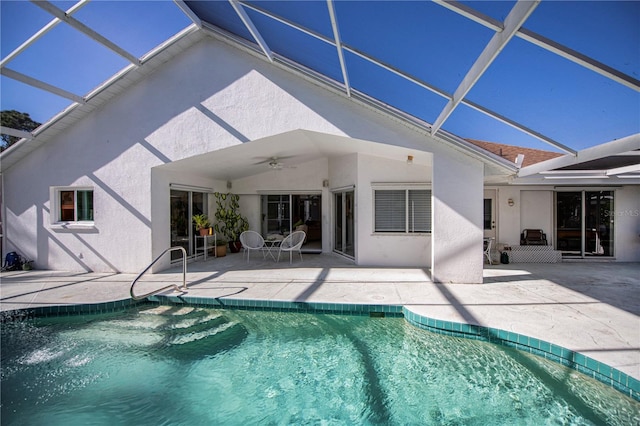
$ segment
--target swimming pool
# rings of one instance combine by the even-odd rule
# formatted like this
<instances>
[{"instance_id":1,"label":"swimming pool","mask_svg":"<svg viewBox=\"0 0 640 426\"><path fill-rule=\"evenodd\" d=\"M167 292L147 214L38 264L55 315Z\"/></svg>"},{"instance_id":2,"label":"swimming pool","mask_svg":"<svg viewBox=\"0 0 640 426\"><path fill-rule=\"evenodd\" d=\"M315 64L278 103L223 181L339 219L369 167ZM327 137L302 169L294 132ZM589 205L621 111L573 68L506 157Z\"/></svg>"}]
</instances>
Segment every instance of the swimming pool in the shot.
<instances>
[{"instance_id":1,"label":"swimming pool","mask_svg":"<svg viewBox=\"0 0 640 426\"><path fill-rule=\"evenodd\" d=\"M489 343L436 334L415 327L402 318L372 318L365 316L241 311L172 306L147 306L118 313L5 322L2 329L1 410L3 425L48 424L134 424L138 425L269 424L451 424L506 425L551 423L566 424L639 424L640 404L605 385L564 366L527 353Z\"/></svg>"}]
</instances>

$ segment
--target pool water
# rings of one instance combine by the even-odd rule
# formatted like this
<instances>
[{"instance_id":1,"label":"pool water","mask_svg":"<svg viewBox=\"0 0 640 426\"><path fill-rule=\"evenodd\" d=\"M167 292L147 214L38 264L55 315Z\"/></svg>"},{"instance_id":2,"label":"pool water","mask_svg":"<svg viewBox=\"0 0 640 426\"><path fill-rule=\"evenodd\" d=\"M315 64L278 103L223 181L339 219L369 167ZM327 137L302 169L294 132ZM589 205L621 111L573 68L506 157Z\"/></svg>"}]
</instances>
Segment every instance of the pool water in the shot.
<instances>
[{"instance_id":1,"label":"pool water","mask_svg":"<svg viewBox=\"0 0 640 426\"><path fill-rule=\"evenodd\" d=\"M492 344L431 333L408 324L404 319L204 309L186 307L150 306L122 313L4 322L1 334L1 425L209 425L292 424L365 425L439 425L600 424L623 425L640 424L640 404L609 387L568 368L536 356Z\"/></svg>"}]
</instances>

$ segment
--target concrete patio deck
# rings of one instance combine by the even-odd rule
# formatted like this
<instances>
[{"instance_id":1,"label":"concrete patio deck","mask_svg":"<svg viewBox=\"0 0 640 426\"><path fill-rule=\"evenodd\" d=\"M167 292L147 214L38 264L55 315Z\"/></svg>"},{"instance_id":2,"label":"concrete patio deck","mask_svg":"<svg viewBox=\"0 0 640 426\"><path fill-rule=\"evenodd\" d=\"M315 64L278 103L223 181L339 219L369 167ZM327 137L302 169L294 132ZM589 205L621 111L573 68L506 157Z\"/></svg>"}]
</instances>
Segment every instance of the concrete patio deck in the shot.
<instances>
[{"instance_id":1,"label":"concrete patio deck","mask_svg":"<svg viewBox=\"0 0 640 426\"><path fill-rule=\"evenodd\" d=\"M302 262L295 259L290 267L288 260L276 263L271 260L264 261L259 254L247 262L240 254L189 263L187 278L189 289L182 295L209 298L352 304L401 305L421 316L447 321L471 324L500 329L543 340L582 354L613 367L634 378L640 379L640 263L577 262L554 264L517 264L485 266L483 284L437 284L430 281L429 271L421 268L390 268L358 267L338 256L305 254ZM77 273L35 270L27 271L3 272L0 276L0 307L2 311L48 306L101 303L128 299L133 274ZM172 283L181 283L181 269L172 269L161 273L145 275L136 287L138 294Z\"/></svg>"}]
</instances>

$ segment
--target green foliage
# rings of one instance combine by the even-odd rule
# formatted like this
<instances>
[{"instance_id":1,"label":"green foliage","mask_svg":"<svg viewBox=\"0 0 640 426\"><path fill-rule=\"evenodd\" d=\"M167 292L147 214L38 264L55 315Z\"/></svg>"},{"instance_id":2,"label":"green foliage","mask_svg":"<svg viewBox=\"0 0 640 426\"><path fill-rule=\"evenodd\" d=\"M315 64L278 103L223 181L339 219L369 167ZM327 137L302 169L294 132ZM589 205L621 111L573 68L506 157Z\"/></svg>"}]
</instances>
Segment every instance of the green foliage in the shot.
<instances>
[{"instance_id":1,"label":"green foliage","mask_svg":"<svg viewBox=\"0 0 640 426\"><path fill-rule=\"evenodd\" d=\"M203 214L193 215L192 219L197 229L205 229L211 227L211 224L207 216L208 215Z\"/></svg>"},{"instance_id":2,"label":"green foliage","mask_svg":"<svg viewBox=\"0 0 640 426\"><path fill-rule=\"evenodd\" d=\"M213 229L219 234L223 236L230 241L238 241L240 234L249 228L247 219L239 213L239 195L230 193L221 193L217 192L213 194L215 195L217 208L215 214L216 222Z\"/></svg>"},{"instance_id":3,"label":"green foliage","mask_svg":"<svg viewBox=\"0 0 640 426\"><path fill-rule=\"evenodd\" d=\"M0 112L0 121L2 126L18 130L30 132L40 126L41 123L39 123L31 119L29 113L23 113L13 110L5 110ZM2 142L0 145L0 150L1 152L21 139L19 137L2 134Z\"/></svg>"}]
</instances>

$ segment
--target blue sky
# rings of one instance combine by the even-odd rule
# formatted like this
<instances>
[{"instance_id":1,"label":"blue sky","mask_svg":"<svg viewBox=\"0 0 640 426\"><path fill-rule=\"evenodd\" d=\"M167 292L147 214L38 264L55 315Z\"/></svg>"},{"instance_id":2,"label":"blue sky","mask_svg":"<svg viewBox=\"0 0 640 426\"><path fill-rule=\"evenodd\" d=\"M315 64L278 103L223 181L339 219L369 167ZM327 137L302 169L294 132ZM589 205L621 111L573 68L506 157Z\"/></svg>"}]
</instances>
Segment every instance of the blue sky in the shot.
<instances>
[{"instance_id":1,"label":"blue sky","mask_svg":"<svg viewBox=\"0 0 640 426\"><path fill-rule=\"evenodd\" d=\"M518 38L514 38L467 96L471 100L575 149L581 149L640 132L640 93ZM334 2L343 42L448 92L453 92L493 34L491 30L431 2L338 1ZM640 1L543 1L523 26L590 57L640 80ZM80 95L85 94L128 64L124 59L65 24L61 24L8 64L9 68ZM73 16L138 58L191 23L172 1L91 1ZM432 123L446 104L445 99L347 52L345 56L352 87ZM290 57L337 80L342 81L336 49L249 9L248 13L273 51ZM444 129L464 137L553 150L550 146L461 104L444 124ZM2 0L0 4L1 20L1 53L3 58L51 20L52 16L31 2ZM36 121L45 122L68 105L70 101L1 76L1 108L28 112ZM253 1L252 3L329 37L333 36L326 3L318 1L288 2ZM250 38L227 1L211 3L188 2L212 21L244 37ZM464 1L467 5L502 22L513 6L513 1ZM75 2L51 2L66 11Z\"/></svg>"}]
</instances>

